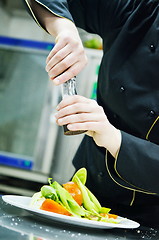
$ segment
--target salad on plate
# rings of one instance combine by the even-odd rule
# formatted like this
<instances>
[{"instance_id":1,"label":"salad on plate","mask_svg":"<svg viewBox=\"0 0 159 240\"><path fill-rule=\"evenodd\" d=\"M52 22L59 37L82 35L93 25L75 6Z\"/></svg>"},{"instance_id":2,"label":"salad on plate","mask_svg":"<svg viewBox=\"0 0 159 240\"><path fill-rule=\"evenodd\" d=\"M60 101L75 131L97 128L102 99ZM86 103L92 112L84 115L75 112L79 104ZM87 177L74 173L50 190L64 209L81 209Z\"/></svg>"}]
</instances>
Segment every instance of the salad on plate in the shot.
<instances>
[{"instance_id":1,"label":"salad on plate","mask_svg":"<svg viewBox=\"0 0 159 240\"><path fill-rule=\"evenodd\" d=\"M56 181L52 181L51 177L48 180L49 184L41 187L40 191L34 194L31 199L30 206L35 209L38 209L68 216L97 221L109 223L113 223L117 224L121 222L122 218L115 214L110 214L111 208L102 207L100 203L91 191L85 185L87 177L87 172L85 168L82 168L77 171L73 177L70 182L65 183L61 185Z\"/></svg>"}]
</instances>

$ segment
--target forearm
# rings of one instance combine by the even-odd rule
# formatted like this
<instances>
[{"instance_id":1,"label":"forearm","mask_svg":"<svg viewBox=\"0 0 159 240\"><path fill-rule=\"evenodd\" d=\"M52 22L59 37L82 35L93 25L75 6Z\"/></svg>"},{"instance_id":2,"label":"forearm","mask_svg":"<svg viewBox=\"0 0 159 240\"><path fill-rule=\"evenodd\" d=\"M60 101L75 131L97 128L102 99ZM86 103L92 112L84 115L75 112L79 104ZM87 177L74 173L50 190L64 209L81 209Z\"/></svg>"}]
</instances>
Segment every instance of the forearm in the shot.
<instances>
[{"instance_id":1,"label":"forearm","mask_svg":"<svg viewBox=\"0 0 159 240\"><path fill-rule=\"evenodd\" d=\"M29 0L30 7L31 7L35 15L40 23L53 37L57 37L60 32L70 29L68 30L73 31L77 33L79 33L78 32L73 22L70 20L66 18L61 17L54 14L48 10L40 4L38 3L34 0Z\"/></svg>"},{"instance_id":2,"label":"forearm","mask_svg":"<svg viewBox=\"0 0 159 240\"><path fill-rule=\"evenodd\" d=\"M53 80L54 84L58 85L64 82L77 75L84 67L87 63L87 58L83 46L82 42L78 33L78 31L73 21L67 5L65 1L51 1L47 0L45 5L39 1L38 3L34 0L25 0L32 16L33 16L36 22L40 24L43 28L55 38L56 43L54 47L50 52L46 60L46 70L48 73L50 79Z\"/></svg>"}]
</instances>

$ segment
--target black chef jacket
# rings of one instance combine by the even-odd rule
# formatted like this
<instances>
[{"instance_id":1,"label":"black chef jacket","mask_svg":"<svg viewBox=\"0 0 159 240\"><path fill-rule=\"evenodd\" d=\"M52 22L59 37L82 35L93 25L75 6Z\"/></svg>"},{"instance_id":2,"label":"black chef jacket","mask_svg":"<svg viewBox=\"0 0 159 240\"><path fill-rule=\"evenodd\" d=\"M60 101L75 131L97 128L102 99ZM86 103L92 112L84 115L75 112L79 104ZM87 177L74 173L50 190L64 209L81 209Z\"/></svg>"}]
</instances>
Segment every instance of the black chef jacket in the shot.
<instances>
[{"instance_id":1,"label":"black chef jacket","mask_svg":"<svg viewBox=\"0 0 159 240\"><path fill-rule=\"evenodd\" d=\"M37 2L54 14L58 16L66 18L74 22L76 26L84 29L89 32L100 35L103 40L103 57L99 73L97 92L97 102L103 107L110 122L117 128L121 130L122 136L122 141L120 150L116 159L115 159L103 148L97 146L91 137L85 136L81 144L73 161L75 168L86 167L88 172L88 176L87 185L104 206L111 207L113 212L133 219L145 224L159 225L159 128L159 12L159 0L65 0L38 0ZM38 22L38 17L34 15L27 0L26 3L35 20Z\"/></svg>"}]
</instances>

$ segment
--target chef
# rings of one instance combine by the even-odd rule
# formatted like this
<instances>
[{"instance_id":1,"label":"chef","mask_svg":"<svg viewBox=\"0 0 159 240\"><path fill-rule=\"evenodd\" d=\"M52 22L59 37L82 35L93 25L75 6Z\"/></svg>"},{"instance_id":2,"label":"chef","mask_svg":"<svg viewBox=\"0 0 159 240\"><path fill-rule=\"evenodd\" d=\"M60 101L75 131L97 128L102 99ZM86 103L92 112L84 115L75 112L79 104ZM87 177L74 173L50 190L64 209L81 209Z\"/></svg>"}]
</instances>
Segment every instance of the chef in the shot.
<instances>
[{"instance_id":1,"label":"chef","mask_svg":"<svg viewBox=\"0 0 159 240\"><path fill-rule=\"evenodd\" d=\"M114 213L133 219L144 225L159 225L159 102L159 0L154 0L64 0L24 0L25 4L36 22L51 35L55 37L55 46L46 59L46 69L50 78L57 86L79 73L88 62L76 27L80 27L88 32L97 34L103 39L103 56L99 72L97 91L97 102L81 96L72 96L59 103L56 116L57 122L61 126L67 124L70 130L88 130L73 160L75 168L87 167L88 175L87 185L99 200L103 206L110 207Z\"/></svg>"}]
</instances>

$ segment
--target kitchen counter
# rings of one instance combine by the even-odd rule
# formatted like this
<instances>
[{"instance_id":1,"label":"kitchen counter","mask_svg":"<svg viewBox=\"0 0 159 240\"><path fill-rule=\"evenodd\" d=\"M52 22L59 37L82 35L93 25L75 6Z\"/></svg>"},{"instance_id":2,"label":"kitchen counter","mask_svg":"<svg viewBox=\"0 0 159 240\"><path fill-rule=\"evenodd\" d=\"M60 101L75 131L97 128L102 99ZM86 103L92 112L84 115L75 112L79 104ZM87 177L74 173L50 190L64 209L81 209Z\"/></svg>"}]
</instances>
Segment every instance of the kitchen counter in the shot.
<instances>
[{"instance_id":1,"label":"kitchen counter","mask_svg":"<svg viewBox=\"0 0 159 240\"><path fill-rule=\"evenodd\" d=\"M92 240L98 239L96 240L136 240L140 239L149 240L159 240L159 228L148 228L141 226L136 229L104 229L106 230L100 229L95 229L79 227L72 226L68 224L64 224L56 223L50 220L43 219L39 217L33 215L24 210L17 208L5 203L0 196L0 239L3 240L53 240L57 239L58 240Z\"/></svg>"}]
</instances>

